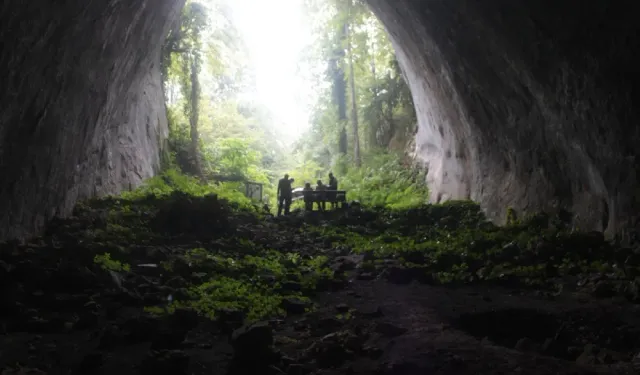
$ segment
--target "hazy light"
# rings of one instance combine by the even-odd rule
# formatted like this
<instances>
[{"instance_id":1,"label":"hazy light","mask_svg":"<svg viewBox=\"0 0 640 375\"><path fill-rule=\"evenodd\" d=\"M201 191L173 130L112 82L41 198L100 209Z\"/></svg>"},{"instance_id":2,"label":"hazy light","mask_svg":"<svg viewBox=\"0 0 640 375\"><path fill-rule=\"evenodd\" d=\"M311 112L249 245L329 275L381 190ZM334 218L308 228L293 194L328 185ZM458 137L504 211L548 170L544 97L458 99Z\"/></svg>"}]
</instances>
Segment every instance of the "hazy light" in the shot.
<instances>
[{"instance_id":1,"label":"hazy light","mask_svg":"<svg viewBox=\"0 0 640 375\"><path fill-rule=\"evenodd\" d=\"M247 45L255 74L257 90L256 99L270 109L283 127L282 131L290 138L284 141L294 141L309 125L309 106L314 88L297 73L299 68L298 64L301 54L311 41L311 29L304 15L301 0L229 0L233 12L233 18Z\"/></svg>"}]
</instances>

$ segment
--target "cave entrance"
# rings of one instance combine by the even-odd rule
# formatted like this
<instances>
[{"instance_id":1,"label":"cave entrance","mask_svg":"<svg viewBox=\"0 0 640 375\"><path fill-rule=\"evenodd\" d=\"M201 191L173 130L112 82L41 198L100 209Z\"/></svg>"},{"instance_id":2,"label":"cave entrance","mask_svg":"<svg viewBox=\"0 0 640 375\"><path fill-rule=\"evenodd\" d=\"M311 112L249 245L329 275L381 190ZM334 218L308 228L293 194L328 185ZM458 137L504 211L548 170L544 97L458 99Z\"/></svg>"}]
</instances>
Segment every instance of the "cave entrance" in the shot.
<instances>
[{"instance_id":1,"label":"cave entrance","mask_svg":"<svg viewBox=\"0 0 640 375\"><path fill-rule=\"evenodd\" d=\"M169 124L169 145L172 153L166 159L168 167L214 183L221 194L246 193L246 184L262 184L262 202L274 205L278 180L287 172L294 181L292 187L315 186L318 180L328 185L330 171L339 177L340 190L352 191L348 199L374 205L403 205L428 202L426 172L410 158L417 121L410 90L403 77L388 35L374 14L361 1L309 0L282 0L271 2L255 0L194 0L187 2L180 18L169 33L163 49L163 78ZM409 189L414 192L411 196L399 194Z\"/></svg>"}]
</instances>

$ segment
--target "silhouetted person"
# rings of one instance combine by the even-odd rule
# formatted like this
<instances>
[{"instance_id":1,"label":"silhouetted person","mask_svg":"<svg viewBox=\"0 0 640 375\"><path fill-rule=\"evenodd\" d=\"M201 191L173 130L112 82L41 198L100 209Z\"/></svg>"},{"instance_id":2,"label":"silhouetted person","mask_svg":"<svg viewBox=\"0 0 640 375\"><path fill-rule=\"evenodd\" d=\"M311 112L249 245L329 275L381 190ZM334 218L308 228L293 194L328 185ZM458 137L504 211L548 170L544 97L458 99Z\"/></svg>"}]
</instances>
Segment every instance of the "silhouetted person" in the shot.
<instances>
[{"instance_id":1,"label":"silhouetted person","mask_svg":"<svg viewBox=\"0 0 640 375\"><path fill-rule=\"evenodd\" d=\"M330 190L330 192L326 194L331 203L331 206L334 210L337 206L337 202L336 199L337 199L338 181L333 174L330 171L329 175L329 179L328 190Z\"/></svg>"},{"instance_id":2,"label":"silhouetted person","mask_svg":"<svg viewBox=\"0 0 640 375\"><path fill-rule=\"evenodd\" d=\"M287 215L289 214L290 207L292 199L292 188L291 186L292 180L289 179L289 175L285 174L283 179L279 180L277 191L278 201L278 216L281 216L282 210L284 207L284 214Z\"/></svg>"},{"instance_id":3,"label":"silhouetted person","mask_svg":"<svg viewBox=\"0 0 640 375\"><path fill-rule=\"evenodd\" d=\"M314 198L313 189L310 183L305 183L305 185L302 192L306 211L312 211L313 209L313 202Z\"/></svg>"},{"instance_id":4,"label":"silhouetted person","mask_svg":"<svg viewBox=\"0 0 640 375\"><path fill-rule=\"evenodd\" d=\"M323 184L321 180L317 180L317 185L315 189L316 193L316 200L318 204L318 207L320 211L325 211L326 191L327 190L325 185Z\"/></svg>"}]
</instances>

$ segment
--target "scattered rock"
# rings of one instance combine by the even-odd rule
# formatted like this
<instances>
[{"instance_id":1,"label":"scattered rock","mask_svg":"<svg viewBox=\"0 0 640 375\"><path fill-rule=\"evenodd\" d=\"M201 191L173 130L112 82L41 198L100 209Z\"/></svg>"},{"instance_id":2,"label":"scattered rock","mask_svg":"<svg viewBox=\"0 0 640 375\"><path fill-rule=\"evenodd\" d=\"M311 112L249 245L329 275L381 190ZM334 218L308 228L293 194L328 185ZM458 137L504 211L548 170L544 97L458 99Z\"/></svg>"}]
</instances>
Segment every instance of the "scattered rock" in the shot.
<instances>
[{"instance_id":1,"label":"scattered rock","mask_svg":"<svg viewBox=\"0 0 640 375\"><path fill-rule=\"evenodd\" d=\"M321 334L327 334L335 331L340 328L344 325L344 321L338 319L334 317L328 317L326 318L320 319L315 327Z\"/></svg>"},{"instance_id":2,"label":"scattered rock","mask_svg":"<svg viewBox=\"0 0 640 375\"><path fill-rule=\"evenodd\" d=\"M347 256L340 256L335 259L332 265L332 269L336 272L339 273L347 271L355 270L363 262L364 256L360 255L351 255Z\"/></svg>"},{"instance_id":3,"label":"scattered rock","mask_svg":"<svg viewBox=\"0 0 640 375\"><path fill-rule=\"evenodd\" d=\"M6 285L6 284L10 279L11 278L10 274L14 267L8 264L4 261L0 260L0 285Z\"/></svg>"},{"instance_id":4,"label":"scattered rock","mask_svg":"<svg viewBox=\"0 0 640 375\"><path fill-rule=\"evenodd\" d=\"M617 293L615 284L612 281L602 280L596 283L591 294L595 297L600 298L610 298L616 295Z\"/></svg>"},{"instance_id":5,"label":"scattered rock","mask_svg":"<svg viewBox=\"0 0 640 375\"><path fill-rule=\"evenodd\" d=\"M593 365L596 363L596 359L594 355L589 353L583 352L576 360L575 362L580 365Z\"/></svg>"},{"instance_id":6,"label":"scattered rock","mask_svg":"<svg viewBox=\"0 0 640 375\"><path fill-rule=\"evenodd\" d=\"M102 366L104 361L104 357L102 353L98 352L94 352L88 354L84 357L79 365L78 369L78 373L82 374L87 373L96 369Z\"/></svg>"},{"instance_id":7,"label":"scattered rock","mask_svg":"<svg viewBox=\"0 0 640 375\"><path fill-rule=\"evenodd\" d=\"M127 337L126 333L119 329L119 326L111 325L104 328L101 334L99 343L97 348L102 349L109 350L121 345L125 344L127 341Z\"/></svg>"},{"instance_id":8,"label":"scattered rock","mask_svg":"<svg viewBox=\"0 0 640 375\"><path fill-rule=\"evenodd\" d=\"M39 369L34 368L30 368L23 367L16 369L5 369L2 371L2 375L47 375L47 373Z\"/></svg>"},{"instance_id":9,"label":"scattered rock","mask_svg":"<svg viewBox=\"0 0 640 375\"><path fill-rule=\"evenodd\" d=\"M386 269L384 273L388 281L395 284L408 284L415 279L415 275L412 269L402 266L393 266L387 269Z\"/></svg>"},{"instance_id":10,"label":"scattered rock","mask_svg":"<svg viewBox=\"0 0 640 375\"><path fill-rule=\"evenodd\" d=\"M136 316L125 321L119 325L119 329L128 333L127 337L130 342L134 343L138 342L151 341L159 328L160 323L158 318L151 316Z\"/></svg>"},{"instance_id":11,"label":"scattered rock","mask_svg":"<svg viewBox=\"0 0 640 375\"><path fill-rule=\"evenodd\" d=\"M310 303L301 300L296 298L286 298L282 300L282 308L289 314L304 314L307 308L310 307Z\"/></svg>"},{"instance_id":12,"label":"scattered rock","mask_svg":"<svg viewBox=\"0 0 640 375\"><path fill-rule=\"evenodd\" d=\"M379 368L379 364L375 360L368 358L361 358L354 361L346 370L349 374L375 374Z\"/></svg>"},{"instance_id":13,"label":"scattered rock","mask_svg":"<svg viewBox=\"0 0 640 375\"><path fill-rule=\"evenodd\" d=\"M381 348L374 346L369 346L371 345L367 346L363 346L362 353L366 356L370 358L375 360L380 358L384 353L384 352Z\"/></svg>"},{"instance_id":14,"label":"scattered rock","mask_svg":"<svg viewBox=\"0 0 640 375\"><path fill-rule=\"evenodd\" d=\"M215 311L216 320L220 327L222 332L227 334L232 332L237 329L243 326L246 315L242 310L236 309L230 309L219 309Z\"/></svg>"},{"instance_id":15,"label":"scattered rock","mask_svg":"<svg viewBox=\"0 0 640 375\"><path fill-rule=\"evenodd\" d=\"M381 308L381 307L378 306L374 308L364 309L359 309L358 314L364 317L369 318L378 318L384 316L383 312Z\"/></svg>"},{"instance_id":16,"label":"scattered rock","mask_svg":"<svg viewBox=\"0 0 640 375\"><path fill-rule=\"evenodd\" d=\"M335 368L339 367L354 356L353 352L347 348L347 342L350 337L349 332L337 332L325 336L319 341L311 345L306 351L306 355L308 358L315 359L319 368Z\"/></svg>"},{"instance_id":17,"label":"scattered rock","mask_svg":"<svg viewBox=\"0 0 640 375\"><path fill-rule=\"evenodd\" d=\"M576 359L576 363L580 365L592 365L596 363L595 349L594 345L590 344L586 344L588 345L585 345L584 349L581 355Z\"/></svg>"},{"instance_id":18,"label":"scattered rock","mask_svg":"<svg viewBox=\"0 0 640 375\"><path fill-rule=\"evenodd\" d=\"M528 352L528 351L532 351L536 349L536 344L530 339L525 337L518 340L514 348L519 351Z\"/></svg>"},{"instance_id":19,"label":"scattered rock","mask_svg":"<svg viewBox=\"0 0 640 375\"><path fill-rule=\"evenodd\" d=\"M259 322L254 324L244 326L234 331L232 337L231 342L235 352L234 355L237 358L253 359L256 360L272 353L273 337L273 331L268 322Z\"/></svg>"},{"instance_id":20,"label":"scattered rock","mask_svg":"<svg viewBox=\"0 0 640 375\"><path fill-rule=\"evenodd\" d=\"M375 332L379 333L386 337L396 337L402 335L408 331L406 328L399 327L390 323L386 322L380 322L375 325Z\"/></svg>"},{"instance_id":21,"label":"scattered rock","mask_svg":"<svg viewBox=\"0 0 640 375\"><path fill-rule=\"evenodd\" d=\"M301 364L292 364L287 367L287 375L305 375L309 374L313 372L313 368L309 365Z\"/></svg>"},{"instance_id":22,"label":"scattered rock","mask_svg":"<svg viewBox=\"0 0 640 375\"><path fill-rule=\"evenodd\" d=\"M271 368L280 361L281 356L273 348L274 339L272 329L268 322L259 322L254 324L244 326L235 331L232 336L231 341L234 351L233 357L229 367L229 374L242 374L267 373L267 369Z\"/></svg>"},{"instance_id":23,"label":"scattered rock","mask_svg":"<svg viewBox=\"0 0 640 375\"><path fill-rule=\"evenodd\" d=\"M376 276L374 273L368 272L364 272L360 273L355 277L359 280L366 281L373 280L377 277Z\"/></svg>"},{"instance_id":24,"label":"scattered rock","mask_svg":"<svg viewBox=\"0 0 640 375\"><path fill-rule=\"evenodd\" d=\"M633 357L633 358L631 362L632 364L633 369L638 373L640 373L640 352Z\"/></svg>"},{"instance_id":25,"label":"scattered rock","mask_svg":"<svg viewBox=\"0 0 640 375\"><path fill-rule=\"evenodd\" d=\"M182 351L176 350L166 350L164 351L152 351L146 359L142 363L140 369L140 375L187 375L189 366L190 359L188 355Z\"/></svg>"},{"instance_id":26,"label":"scattered rock","mask_svg":"<svg viewBox=\"0 0 640 375\"><path fill-rule=\"evenodd\" d=\"M412 361L404 361L402 362L395 362L389 364L378 373L385 375L394 375L417 374L429 373L418 364Z\"/></svg>"},{"instance_id":27,"label":"scattered rock","mask_svg":"<svg viewBox=\"0 0 640 375\"><path fill-rule=\"evenodd\" d=\"M547 338L543 343L540 348L540 352L544 354L559 357L564 357L568 352L568 348L564 345L554 338Z\"/></svg>"},{"instance_id":28,"label":"scattered rock","mask_svg":"<svg viewBox=\"0 0 640 375\"><path fill-rule=\"evenodd\" d=\"M606 349L601 349L598 353L596 357L599 363L602 364L611 364L621 362L625 361L624 360L624 356L620 353L612 350Z\"/></svg>"}]
</instances>

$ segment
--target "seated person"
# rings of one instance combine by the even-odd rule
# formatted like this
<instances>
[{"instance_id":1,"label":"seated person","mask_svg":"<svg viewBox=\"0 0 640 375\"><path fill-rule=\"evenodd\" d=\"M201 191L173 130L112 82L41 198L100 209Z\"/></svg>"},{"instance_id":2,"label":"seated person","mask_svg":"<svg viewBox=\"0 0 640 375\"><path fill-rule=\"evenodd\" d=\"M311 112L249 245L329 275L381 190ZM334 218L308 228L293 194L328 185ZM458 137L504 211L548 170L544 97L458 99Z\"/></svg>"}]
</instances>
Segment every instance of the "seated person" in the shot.
<instances>
[{"instance_id":1,"label":"seated person","mask_svg":"<svg viewBox=\"0 0 640 375\"><path fill-rule=\"evenodd\" d=\"M315 191L320 193L316 193L316 202L318 203L318 207L320 211L325 211L326 206L325 205L326 198L325 196L325 192L327 189L325 185L323 184L321 180L317 180L317 185L315 189Z\"/></svg>"},{"instance_id":2,"label":"seated person","mask_svg":"<svg viewBox=\"0 0 640 375\"><path fill-rule=\"evenodd\" d=\"M303 197L305 205L305 210L308 211L312 211L313 209L313 201L314 197L313 190L310 183L306 182L304 186L303 191Z\"/></svg>"}]
</instances>

